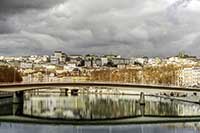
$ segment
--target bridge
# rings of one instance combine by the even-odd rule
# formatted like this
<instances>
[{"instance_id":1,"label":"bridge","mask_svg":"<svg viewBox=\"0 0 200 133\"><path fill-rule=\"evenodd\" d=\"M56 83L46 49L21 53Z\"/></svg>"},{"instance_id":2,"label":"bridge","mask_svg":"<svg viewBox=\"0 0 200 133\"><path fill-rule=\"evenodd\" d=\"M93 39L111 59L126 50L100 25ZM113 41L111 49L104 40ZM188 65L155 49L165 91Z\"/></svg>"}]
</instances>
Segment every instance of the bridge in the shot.
<instances>
[{"instance_id":1,"label":"bridge","mask_svg":"<svg viewBox=\"0 0 200 133\"><path fill-rule=\"evenodd\" d=\"M154 85L139 84L125 83L119 83L101 82L62 82L48 83L50 82L45 83L41 82L43 83L22 83L0 84L0 91L7 92L13 92L31 90L36 89L42 87L107 87L128 88L134 90L134 89L147 90L158 90L173 91L198 92L200 92L200 88L181 87L173 86Z\"/></svg>"},{"instance_id":2,"label":"bridge","mask_svg":"<svg viewBox=\"0 0 200 133\"><path fill-rule=\"evenodd\" d=\"M145 100L144 95L145 91L150 92L160 92L164 91L171 92L184 92L189 93L200 92L200 89L196 88L192 88L176 87L172 86L150 85L134 84L128 83L110 83L104 82L106 83L100 82L80 82L76 83L72 82L67 82L63 83L25 83L5 84L1 84L0 87L0 92L5 92L12 93L13 112L17 112L17 105L18 106L22 105L23 97L23 91L39 89L46 88L44 89L61 88L76 87L82 89L80 88L87 87L102 87L117 88L121 88L122 90L137 91L140 93L140 97L139 102L141 107L145 107ZM83 121L71 120L67 121L57 120L48 120L37 118L31 118L24 116L18 116L13 115L9 116L0 116L0 121L5 122L12 122L29 123L33 123L54 124L69 124L78 125L87 124L91 125L102 124L137 124L156 123L160 123L175 122L179 121L180 122L189 122L200 121L200 116L196 117L179 117L175 118L161 117L150 117L144 116L146 117L131 118L116 120L109 120L103 121L99 120L95 121ZM189 101L188 100L176 99L177 100L190 103L199 104L199 102ZM173 98L168 97L169 99L174 100L175 98L171 97Z\"/></svg>"},{"instance_id":3,"label":"bridge","mask_svg":"<svg viewBox=\"0 0 200 133\"><path fill-rule=\"evenodd\" d=\"M15 103L19 103L17 102L21 101L21 97L23 97L23 93L24 91L45 89L47 91L51 89L60 88L67 94L67 93L71 93L72 95L76 94L81 91L84 92L85 87L87 87L86 91L90 91L91 87L100 87L97 89L101 90L101 87L105 87L110 89L108 91L113 90L117 92L107 92L103 94L124 94L128 95L133 94L133 92L136 94L144 93L145 94L151 94L153 95L161 93L168 96L173 95L175 93L179 95L180 94L183 96L189 94L199 94L200 90L199 88L188 88L173 86L152 85L137 84L125 83L120 83L100 82L63 82L51 83L47 82L49 83L24 83L4 84L0 84L0 93L4 94L8 92L10 96L13 96L13 102ZM0 95L1 98L3 96L1 95ZM70 89L68 88L73 87ZM94 92L97 93L99 92Z\"/></svg>"}]
</instances>

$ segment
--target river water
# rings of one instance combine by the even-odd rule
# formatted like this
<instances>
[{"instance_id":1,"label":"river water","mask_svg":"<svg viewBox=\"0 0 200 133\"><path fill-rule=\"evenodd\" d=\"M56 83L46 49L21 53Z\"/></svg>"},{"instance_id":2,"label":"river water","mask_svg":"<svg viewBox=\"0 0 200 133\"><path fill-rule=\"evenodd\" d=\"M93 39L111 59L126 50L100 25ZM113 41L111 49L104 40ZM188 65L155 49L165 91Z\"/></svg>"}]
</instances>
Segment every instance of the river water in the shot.
<instances>
[{"instance_id":1,"label":"river water","mask_svg":"<svg viewBox=\"0 0 200 133\"><path fill-rule=\"evenodd\" d=\"M80 126L60 125L51 125L23 124L17 124L5 123L1 123L0 126L0 133L199 133L200 131L200 123L189 123L169 124L161 124L141 125L125 125L111 126L113 125L107 126Z\"/></svg>"},{"instance_id":2,"label":"river water","mask_svg":"<svg viewBox=\"0 0 200 133\"><path fill-rule=\"evenodd\" d=\"M167 97L151 96L145 96L145 105L141 104L140 95L112 95L86 94L82 94L75 96L70 95L61 92L57 90L57 91L48 92L42 91L29 91L24 93L23 107L21 110L21 114L29 116L53 119L76 119L80 120L88 119L86 120L106 119L131 118L142 116L150 116L173 117L196 116L200 116L200 105L194 102L186 100L187 101L181 100L177 98L172 99Z\"/></svg>"},{"instance_id":3,"label":"river water","mask_svg":"<svg viewBox=\"0 0 200 133\"><path fill-rule=\"evenodd\" d=\"M156 119L157 117L162 118L168 118L178 117L176 118L192 117L192 118L200 116L200 106L197 102L185 99L181 99L176 97L170 98L161 96L145 95L144 99L141 99L141 95L119 95L97 94L76 94L72 95L60 89L56 89L49 91L41 89L43 90L39 90L25 91L23 94L23 100L21 104L13 104L8 101L12 101L12 98L0 99L0 116L14 116L26 118L35 118L43 120L55 121L58 120L67 121L74 120L79 121L80 119L83 123L89 121L99 121L103 123L102 121L107 120L119 120L128 118L133 119L143 118L143 119L151 117ZM103 125L99 124L95 125L69 125L53 124L49 125L45 124L42 125L38 124L19 124L0 122L0 133L61 133L92 133L96 132L103 133L121 133L125 132L146 133L196 133L200 132L200 122L176 122L176 123L138 124L131 124L127 125L122 123L119 125L115 125L109 124ZM145 101L145 104L141 101Z\"/></svg>"}]
</instances>

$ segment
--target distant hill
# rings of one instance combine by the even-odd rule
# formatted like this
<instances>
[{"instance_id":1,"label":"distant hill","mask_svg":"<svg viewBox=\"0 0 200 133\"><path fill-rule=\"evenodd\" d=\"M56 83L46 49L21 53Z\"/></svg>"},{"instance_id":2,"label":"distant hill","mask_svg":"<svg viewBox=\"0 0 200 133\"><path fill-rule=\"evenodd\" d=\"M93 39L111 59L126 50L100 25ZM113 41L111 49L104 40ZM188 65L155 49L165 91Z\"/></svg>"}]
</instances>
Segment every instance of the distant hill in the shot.
<instances>
[{"instance_id":1,"label":"distant hill","mask_svg":"<svg viewBox=\"0 0 200 133\"><path fill-rule=\"evenodd\" d=\"M17 70L16 71L14 67L10 67L5 65L1 65L3 66L0 66L0 81L1 83L16 82L21 82L22 80L22 78L19 72Z\"/></svg>"}]
</instances>

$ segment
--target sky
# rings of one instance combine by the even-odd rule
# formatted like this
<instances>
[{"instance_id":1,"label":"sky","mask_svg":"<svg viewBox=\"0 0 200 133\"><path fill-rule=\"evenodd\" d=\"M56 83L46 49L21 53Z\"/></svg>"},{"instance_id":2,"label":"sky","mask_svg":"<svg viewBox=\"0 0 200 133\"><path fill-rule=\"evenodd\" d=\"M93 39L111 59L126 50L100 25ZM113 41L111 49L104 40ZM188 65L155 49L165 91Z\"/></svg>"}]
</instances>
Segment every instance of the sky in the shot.
<instances>
[{"instance_id":1,"label":"sky","mask_svg":"<svg viewBox=\"0 0 200 133\"><path fill-rule=\"evenodd\" d=\"M129 57L134 56L171 56L176 55L179 51L184 51L189 54L200 56L200 0L105 0L24 0L0 0L0 55L19 55L42 54L50 54L57 50L61 50L69 54L107 54L111 53Z\"/></svg>"}]
</instances>

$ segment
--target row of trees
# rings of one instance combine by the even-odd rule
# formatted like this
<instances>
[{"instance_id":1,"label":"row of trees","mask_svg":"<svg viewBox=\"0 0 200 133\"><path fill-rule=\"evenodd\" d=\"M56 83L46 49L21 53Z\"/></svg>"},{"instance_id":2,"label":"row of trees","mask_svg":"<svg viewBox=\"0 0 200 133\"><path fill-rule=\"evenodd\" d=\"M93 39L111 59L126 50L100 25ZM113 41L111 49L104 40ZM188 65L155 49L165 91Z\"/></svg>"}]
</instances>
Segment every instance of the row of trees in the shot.
<instances>
[{"instance_id":1,"label":"row of trees","mask_svg":"<svg viewBox=\"0 0 200 133\"><path fill-rule=\"evenodd\" d=\"M101 70L97 70L92 72L91 75L91 81L114 82L124 82L129 83L148 84L159 84L172 85L176 85L176 81L177 81L179 76L179 72L180 68L174 65L163 65L161 66L147 66L142 68L136 69L119 69Z\"/></svg>"},{"instance_id":2,"label":"row of trees","mask_svg":"<svg viewBox=\"0 0 200 133\"><path fill-rule=\"evenodd\" d=\"M17 70L16 71L14 67L4 66L0 66L0 82L21 82L22 80L22 78L19 72Z\"/></svg>"}]
</instances>

